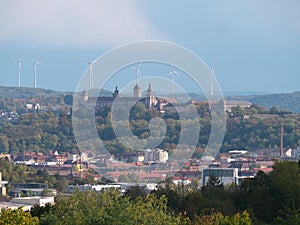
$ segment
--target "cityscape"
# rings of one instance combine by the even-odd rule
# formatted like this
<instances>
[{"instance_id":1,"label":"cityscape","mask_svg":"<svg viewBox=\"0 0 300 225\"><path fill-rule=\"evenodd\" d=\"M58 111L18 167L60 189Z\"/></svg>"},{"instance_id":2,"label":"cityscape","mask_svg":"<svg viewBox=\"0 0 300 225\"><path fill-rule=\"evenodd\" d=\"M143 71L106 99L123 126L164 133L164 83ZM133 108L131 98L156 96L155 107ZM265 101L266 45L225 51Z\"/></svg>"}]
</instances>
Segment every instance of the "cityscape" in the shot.
<instances>
[{"instance_id":1,"label":"cityscape","mask_svg":"<svg viewBox=\"0 0 300 225\"><path fill-rule=\"evenodd\" d=\"M298 2L244 1L221 2L217 1L166 2L130 1L114 2L90 0L86 3L78 1L30 1L0 3L0 224L8 225L92 225L96 224L237 225L277 225L300 224L300 108L299 73L300 41Z\"/></svg>"}]
</instances>

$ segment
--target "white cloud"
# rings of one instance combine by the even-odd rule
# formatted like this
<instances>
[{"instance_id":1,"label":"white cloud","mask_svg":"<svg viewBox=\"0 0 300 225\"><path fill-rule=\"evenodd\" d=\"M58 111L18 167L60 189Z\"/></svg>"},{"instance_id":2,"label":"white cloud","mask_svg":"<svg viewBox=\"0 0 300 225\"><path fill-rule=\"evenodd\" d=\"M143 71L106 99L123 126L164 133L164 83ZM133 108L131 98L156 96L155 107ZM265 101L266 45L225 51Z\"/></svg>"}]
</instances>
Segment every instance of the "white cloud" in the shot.
<instances>
[{"instance_id":1,"label":"white cloud","mask_svg":"<svg viewBox=\"0 0 300 225\"><path fill-rule=\"evenodd\" d=\"M110 46L131 41L147 39L159 38L160 36L146 19L131 0L114 1L104 0L91 0L87 1L81 0L31 0L21 1L14 0L10 1L0 1L0 44L15 42L29 42L49 45L68 46L99 46L101 47Z\"/></svg>"}]
</instances>

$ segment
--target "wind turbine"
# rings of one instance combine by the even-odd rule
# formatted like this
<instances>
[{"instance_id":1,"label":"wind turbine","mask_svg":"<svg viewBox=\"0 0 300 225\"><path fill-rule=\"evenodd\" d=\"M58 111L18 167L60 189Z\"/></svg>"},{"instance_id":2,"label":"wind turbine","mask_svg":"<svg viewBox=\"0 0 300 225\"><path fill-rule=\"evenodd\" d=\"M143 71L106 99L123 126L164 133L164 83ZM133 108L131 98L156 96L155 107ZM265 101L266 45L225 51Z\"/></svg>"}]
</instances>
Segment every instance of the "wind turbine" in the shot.
<instances>
[{"instance_id":1,"label":"wind turbine","mask_svg":"<svg viewBox=\"0 0 300 225\"><path fill-rule=\"evenodd\" d=\"M174 65L172 65L172 69L171 72L167 75L172 77L172 94L174 94L175 85L174 84L174 77L175 75L179 75L180 74L176 72Z\"/></svg>"},{"instance_id":2,"label":"wind turbine","mask_svg":"<svg viewBox=\"0 0 300 225\"><path fill-rule=\"evenodd\" d=\"M93 89L93 67L92 69L93 64L96 60L96 59L92 61L90 61L86 58L83 57L82 59L89 64L89 78L90 82L89 80L90 89Z\"/></svg>"},{"instance_id":3,"label":"wind turbine","mask_svg":"<svg viewBox=\"0 0 300 225\"><path fill-rule=\"evenodd\" d=\"M43 62L41 61L34 61L32 60L34 67L34 88L38 87L37 86L37 78L36 74L37 66L38 65Z\"/></svg>"},{"instance_id":4,"label":"wind turbine","mask_svg":"<svg viewBox=\"0 0 300 225\"><path fill-rule=\"evenodd\" d=\"M18 59L12 59L14 58L10 59L18 64L18 82L17 86L20 87L21 85L21 62L23 59L23 57L22 57Z\"/></svg>"},{"instance_id":5,"label":"wind turbine","mask_svg":"<svg viewBox=\"0 0 300 225\"><path fill-rule=\"evenodd\" d=\"M130 67L136 71L136 85L138 85L138 78L141 77L140 66L141 68L142 63L140 63L135 67Z\"/></svg>"}]
</instances>

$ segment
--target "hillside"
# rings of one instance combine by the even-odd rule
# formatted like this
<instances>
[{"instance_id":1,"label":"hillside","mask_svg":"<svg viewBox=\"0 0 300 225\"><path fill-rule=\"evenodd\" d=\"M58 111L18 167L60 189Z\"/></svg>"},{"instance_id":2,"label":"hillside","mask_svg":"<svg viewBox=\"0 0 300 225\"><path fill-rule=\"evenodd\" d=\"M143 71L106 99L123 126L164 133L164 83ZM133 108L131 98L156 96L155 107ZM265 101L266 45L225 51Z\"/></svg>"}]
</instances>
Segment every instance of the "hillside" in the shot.
<instances>
[{"instance_id":1,"label":"hillside","mask_svg":"<svg viewBox=\"0 0 300 225\"><path fill-rule=\"evenodd\" d=\"M292 111L298 113L300 113L300 92L294 92L292 93L271 94L267 95L250 96L248 100L251 102L269 109L273 106L277 106L279 109L283 109Z\"/></svg>"},{"instance_id":2,"label":"hillside","mask_svg":"<svg viewBox=\"0 0 300 225\"><path fill-rule=\"evenodd\" d=\"M0 86L0 97L3 98L8 98L21 99L21 98L25 99L42 97L59 96L60 96L64 93L62 92L56 91L48 89L35 88L21 87L12 87Z\"/></svg>"},{"instance_id":3,"label":"hillside","mask_svg":"<svg viewBox=\"0 0 300 225\"><path fill-rule=\"evenodd\" d=\"M0 98L5 98L22 99L43 98L55 97L59 97L66 94L73 94L73 92L67 91L69 92L51 90L51 89L34 88L24 87L12 87L0 86ZM89 91L89 96L97 96L100 92L100 95L105 96L112 96L112 91L102 90L97 89L93 89Z\"/></svg>"},{"instance_id":4,"label":"hillside","mask_svg":"<svg viewBox=\"0 0 300 225\"><path fill-rule=\"evenodd\" d=\"M279 107L277 108L292 111L296 113L300 113L300 92L294 92L292 93L284 93L272 94L258 95L238 96L226 96L226 99L231 100L246 100L252 103L254 103L267 109L269 109L274 106Z\"/></svg>"},{"instance_id":5,"label":"hillside","mask_svg":"<svg viewBox=\"0 0 300 225\"><path fill-rule=\"evenodd\" d=\"M226 96L226 99L231 100L246 100L252 103L254 103L265 108L269 109L274 106L276 106L280 109L290 110L296 113L300 113L300 92L295 92L291 93L268 94L260 95L242 95L238 96L236 95L232 95ZM60 97L66 94L74 94L71 92L65 92L52 90L48 89L21 87L20 88L16 87L10 87L0 86L0 98L26 99L39 98ZM89 96L97 96L100 92L100 95L105 96L111 96L112 92L105 90L100 91L96 89L92 89L94 90L89 91ZM193 93L191 93L190 96L195 99L200 100L205 100L204 96Z\"/></svg>"}]
</instances>

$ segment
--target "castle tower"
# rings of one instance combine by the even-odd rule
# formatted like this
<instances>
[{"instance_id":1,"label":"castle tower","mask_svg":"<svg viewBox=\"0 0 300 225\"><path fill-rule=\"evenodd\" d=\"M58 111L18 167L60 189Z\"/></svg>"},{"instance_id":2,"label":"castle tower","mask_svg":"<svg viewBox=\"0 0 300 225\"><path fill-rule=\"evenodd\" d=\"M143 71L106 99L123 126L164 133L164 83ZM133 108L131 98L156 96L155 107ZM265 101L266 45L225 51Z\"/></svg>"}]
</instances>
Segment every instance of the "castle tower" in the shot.
<instances>
[{"instance_id":1,"label":"castle tower","mask_svg":"<svg viewBox=\"0 0 300 225\"><path fill-rule=\"evenodd\" d=\"M149 88L147 90L147 97L154 96L154 92L152 88L150 82L149 84Z\"/></svg>"},{"instance_id":2,"label":"castle tower","mask_svg":"<svg viewBox=\"0 0 300 225\"><path fill-rule=\"evenodd\" d=\"M88 93L85 89L82 93L83 102L84 100L86 102L88 99Z\"/></svg>"},{"instance_id":3,"label":"castle tower","mask_svg":"<svg viewBox=\"0 0 300 225\"><path fill-rule=\"evenodd\" d=\"M151 84L149 84L149 88L147 90L146 104L147 108L151 109L155 108L154 107L158 102L155 96L154 95L154 91L151 86Z\"/></svg>"},{"instance_id":4,"label":"castle tower","mask_svg":"<svg viewBox=\"0 0 300 225\"><path fill-rule=\"evenodd\" d=\"M117 97L119 95L119 91L117 85L115 88L114 94L113 92L113 97Z\"/></svg>"},{"instance_id":5,"label":"castle tower","mask_svg":"<svg viewBox=\"0 0 300 225\"><path fill-rule=\"evenodd\" d=\"M139 84L136 84L133 89L133 97L137 98L141 98L142 96L141 88L137 85Z\"/></svg>"}]
</instances>

